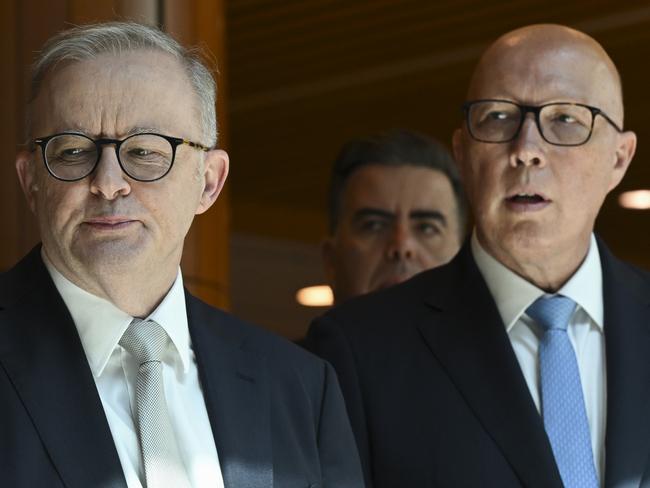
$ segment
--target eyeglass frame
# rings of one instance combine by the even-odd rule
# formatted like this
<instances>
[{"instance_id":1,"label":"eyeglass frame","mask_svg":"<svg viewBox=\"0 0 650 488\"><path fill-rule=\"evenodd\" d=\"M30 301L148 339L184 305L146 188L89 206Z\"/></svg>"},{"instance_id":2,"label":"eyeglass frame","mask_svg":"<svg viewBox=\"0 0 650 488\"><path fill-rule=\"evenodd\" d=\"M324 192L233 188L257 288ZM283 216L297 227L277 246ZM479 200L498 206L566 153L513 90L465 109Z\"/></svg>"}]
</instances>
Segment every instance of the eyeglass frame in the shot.
<instances>
[{"instance_id":1,"label":"eyeglass frame","mask_svg":"<svg viewBox=\"0 0 650 488\"><path fill-rule=\"evenodd\" d=\"M179 145L187 145L207 153L211 148L189 140L153 132L140 132L132 134L122 139L102 138L98 139L94 139L83 133L69 132L62 132L34 139L33 144L41 147L44 165L51 176L59 181L70 182L80 181L94 172L101 158L104 145L114 145L116 157L121 170L130 178L136 181L143 182L152 182L157 181L165 177L171 170L175 161L176 151ZM124 142L134 137L146 135L158 136L166 140L172 148L172 158L169 166L165 172L159 177L152 179L143 179L132 176L125 168L120 158L120 148ZM54 174L47 161L46 148L51 139L66 135L81 136L93 142L97 150L97 158L90 171L81 177L72 179L64 179Z\"/></svg>"},{"instance_id":2,"label":"eyeglass frame","mask_svg":"<svg viewBox=\"0 0 650 488\"><path fill-rule=\"evenodd\" d=\"M592 135L596 116L600 115L620 133L625 131L602 110L596 107L585 104L574 102L552 102L536 106L521 104L510 100L498 99L476 99L478 100L465 101L460 108L463 112L467 128L470 135L475 141L486 143L493 144L508 143L518 138L528 113L534 113L536 126L541 137L549 144L562 147L576 147L586 144L590 139ZM592 118L588 136L583 142L574 144L564 144L549 141L542 131L540 123L540 113L545 107L554 105L567 105L583 107L589 109L592 115ZM518 107L521 115L519 125L513 136L507 140L499 141L489 141L480 139L473 134L470 122L469 114L471 106L480 102L496 102L507 103Z\"/></svg>"}]
</instances>

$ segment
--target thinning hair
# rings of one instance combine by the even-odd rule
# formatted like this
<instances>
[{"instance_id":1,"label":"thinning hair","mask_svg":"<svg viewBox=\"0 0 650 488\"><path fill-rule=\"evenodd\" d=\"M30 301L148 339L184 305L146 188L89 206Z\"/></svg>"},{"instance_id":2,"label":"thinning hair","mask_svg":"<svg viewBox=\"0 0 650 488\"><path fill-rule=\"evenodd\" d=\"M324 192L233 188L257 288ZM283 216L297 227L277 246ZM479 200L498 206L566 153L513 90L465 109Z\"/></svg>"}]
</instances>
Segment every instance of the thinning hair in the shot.
<instances>
[{"instance_id":1,"label":"thinning hair","mask_svg":"<svg viewBox=\"0 0 650 488\"><path fill-rule=\"evenodd\" d=\"M351 140L343 146L332 167L328 198L329 230L332 235L336 232L340 217L342 196L349 177L357 170L367 165L392 166L411 166L427 168L439 171L447 177L451 185L455 198L459 223L460 240L463 241L467 218L467 203L457 166L448 150L440 143L425 135L402 129L394 129L387 132L368 137Z\"/></svg>"},{"instance_id":2,"label":"thinning hair","mask_svg":"<svg viewBox=\"0 0 650 488\"><path fill-rule=\"evenodd\" d=\"M216 84L211 72L202 62L200 50L194 49L187 49L169 35L157 28L133 22L108 22L78 26L62 31L48 40L32 65L32 73L27 126L28 139L32 136L31 129L32 121L31 104L38 96L45 77L60 65L92 59L105 54L117 55L142 50L154 50L169 54L179 61L185 71L197 97L199 114L205 144L211 147L217 144Z\"/></svg>"}]
</instances>

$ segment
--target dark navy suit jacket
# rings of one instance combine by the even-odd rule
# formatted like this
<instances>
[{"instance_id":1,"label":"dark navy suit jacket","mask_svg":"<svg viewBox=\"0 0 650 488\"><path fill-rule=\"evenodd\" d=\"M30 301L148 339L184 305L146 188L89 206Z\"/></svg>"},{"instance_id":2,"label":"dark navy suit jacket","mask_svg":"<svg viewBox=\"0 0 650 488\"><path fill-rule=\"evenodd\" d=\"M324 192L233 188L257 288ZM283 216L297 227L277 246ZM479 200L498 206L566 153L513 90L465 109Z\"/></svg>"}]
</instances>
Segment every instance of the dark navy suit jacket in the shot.
<instances>
[{"instance_id":1,"label":"dark navy suit jacket","mask_svg":"<svg viewBox=\"0 0 650 488\"><path fill-rule=\"evenodd\" d=\"M536 409L494 301L467 244L448 265L425 272L396 287L356 299L331 310L313 323L307 339L308 347L332 363L337 371L358 445L368 485L376 488L401 487L522 487L561 488L561 481L540 415ZM619 261L599 242L603 274L607 386L606 464L604 487L650 487L650 274Z\"/></svg>"},{"instance_id":2,"label":"dark navy suit jacket","mask_svg":"<svg viewBox=\"0 0 650 488\"><path fill-rule=\"evenodd\" d=\"M357 453L337 381L331 366L283 339L244 323L186 294L188 322L203 391L226 488L361 487L363 483ZM126 488L126 483L97 390L73 321L43 264L38 247L14 268L0 276L0 485L15 488Z\"/></svg>"}]
</instances>

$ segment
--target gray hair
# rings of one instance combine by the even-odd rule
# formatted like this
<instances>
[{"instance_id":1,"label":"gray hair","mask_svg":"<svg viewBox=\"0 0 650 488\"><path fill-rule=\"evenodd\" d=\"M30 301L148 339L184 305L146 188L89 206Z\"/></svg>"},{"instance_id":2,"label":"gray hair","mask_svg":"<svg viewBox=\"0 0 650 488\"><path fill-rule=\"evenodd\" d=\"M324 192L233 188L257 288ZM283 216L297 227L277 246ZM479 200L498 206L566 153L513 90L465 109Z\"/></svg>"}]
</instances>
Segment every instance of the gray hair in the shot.
<instances>
[{"instance_id":1,"label":"gray hair","mask_svg":"<svg viewBox=\"0 0 650 488\"><path fill-rule=\"evenodd\" d=\"M339 222L342 196L347 182L352 173L365 166L371 165L388 166L409 166L422 167L439 171L445 175L450 183L455 197L461 243L464 238L468 214L467 203L457 166L448 150L437 141L423 134L403 129L394 129L382 133L349 141L343 146L332 167L328 196L329 228L330 234L335 234Z\"/></svg>"},{"instance_id":2,"label":"gray hair","mask_svg":"<svg viewBox=\"0 0 650 488\"><path fill-rule=\"evenodd\" d=\"M171 55L182 64L197 96L204 141L210 147L215 146L217 141L216 96L216 84L210 70L201 62L199 50L188 50L170 36L157 28L133 22L109 22L77 26L59 33L48 40L32 66L32 78L30 98L30 105L37 98L44 78L61 63L74 62L92 59L102 54L118 54L140 50L157 50ZM28 115L27 126L29 136L31 136L31 115Z\"/></svg>"}]
</instances>

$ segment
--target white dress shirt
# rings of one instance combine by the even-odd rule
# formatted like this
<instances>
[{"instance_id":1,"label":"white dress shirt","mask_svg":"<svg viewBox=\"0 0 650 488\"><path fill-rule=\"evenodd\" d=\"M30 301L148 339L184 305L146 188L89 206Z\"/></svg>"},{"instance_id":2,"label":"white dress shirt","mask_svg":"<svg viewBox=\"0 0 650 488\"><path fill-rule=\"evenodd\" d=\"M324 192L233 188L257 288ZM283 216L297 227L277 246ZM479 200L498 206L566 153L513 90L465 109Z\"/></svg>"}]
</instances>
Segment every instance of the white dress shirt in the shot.
<instances>
[{"instance_id":1,"label":"white dress shirt","mask_svg":"<svg viewBox=\"0 0 650 488\"><path fill-rule=\"evenodd\" d=\"M568 326L568 334L576 355L581 380L595 463L602 484L605 458L604 443L606 420L606 380L605 347L603 324L604 319L601 263L595 238L592 234L588 253L582 264L570 279L557 293L570 298L578 304ZM475 232L470 243L473 256L495 301L536 407L540 412L540 394L538 350L543 331L524 311L534 302L546 293L507 268L482 249Z\"/></svg>"},{"instance_id":2,"label":"white dress shirt","mask_svg":"<svg viewBox=\"0 0 650 488\"><path fill-rule=\"evenodd\" d=\"M99 393L126 480L128 488L141 488L144 475L136 429L134 422L136 379L139 365L118 343L133 318L110 303L83 290L61 275L42 253L45 264L74 321ZM198 372L189 334L182 278L179 270L174 284L161 303L146 319L154 320L164 328L171 340L163 359L163 381L172 425L178 445L181 458L192 486L196 488L223 488L223 481L216 448L198 376Z\"/></svg>"}]
</instances>

